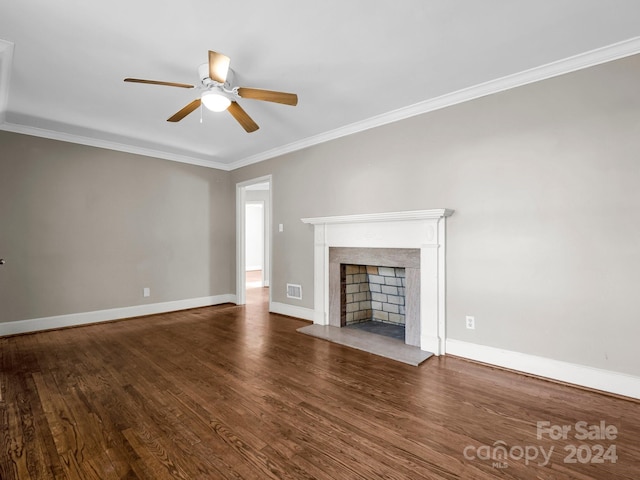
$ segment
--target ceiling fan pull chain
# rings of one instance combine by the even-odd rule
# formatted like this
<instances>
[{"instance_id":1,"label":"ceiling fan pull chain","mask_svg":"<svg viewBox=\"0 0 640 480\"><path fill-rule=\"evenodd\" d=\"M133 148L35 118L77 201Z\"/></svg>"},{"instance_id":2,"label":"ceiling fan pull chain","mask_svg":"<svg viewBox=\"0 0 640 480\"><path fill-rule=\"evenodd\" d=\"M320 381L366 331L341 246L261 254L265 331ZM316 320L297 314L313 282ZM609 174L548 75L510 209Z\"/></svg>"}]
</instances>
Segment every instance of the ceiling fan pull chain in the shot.
<instances>
[{"instance_id":1,"label":"ceiling fan pull chain","mask_svg":"<svg viewBox=\"0 0 640 480\"><path fill-rule=\"evenodd\" d=\"M200 107L200 122L202 125L203 121L203 107L201 102Z\"/></svg>"}]
</instances>

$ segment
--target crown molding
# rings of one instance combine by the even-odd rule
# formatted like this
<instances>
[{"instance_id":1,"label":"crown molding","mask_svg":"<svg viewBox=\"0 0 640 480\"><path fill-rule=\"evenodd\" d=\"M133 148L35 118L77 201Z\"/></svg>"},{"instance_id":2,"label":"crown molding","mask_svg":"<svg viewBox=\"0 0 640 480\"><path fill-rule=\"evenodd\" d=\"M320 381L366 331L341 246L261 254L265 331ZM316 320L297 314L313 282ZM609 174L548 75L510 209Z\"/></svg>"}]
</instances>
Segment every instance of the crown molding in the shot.
<instances>
[{"instance_id":1,"label":"crown molding","mask_svg":"<svg viewBox=\"0 0 640 480\"><path fill-rule=\"evenodd\" d=\"M0 39L0 130L23 134L72 143L152 157L227 171L231 169L228 164L205 160L185 155L174 154L158 150L140 147L132 145L62 132L6 122L6 116L8 101L10 77L13 57L14 43Z\"/></svg>"},{"instance_id":2,"label":"crown molding","mask_svg":"<svg viewBox=\"0 0 640 480\"><path fill-rule=\"evenodd\" d=\"M486 96L612 61L640 53L640 37L635 37L630 39L507 76L453 92L357 122L250 156L228 164L214 161L116 142L6 122L6 111L8 99L8 89L14 44L0 39L0 130L7 131L90 146L157 158L227 171L231 171L289 153L377 127Z\"/></svg>"},{"instance_id":3,"label":"crown molding","mask_svg":"<svg viewBox=\"0 0 640 480\"><path fill-rule=\"evenodd\" d=\"M2 130L44 138L79 144L94 147L157 158L205 167L228 171L230 169L229 165L218 162L205 160L189 156L176 154L153 149L146 148L84 136L65 133L51 130L5 122L0 124L0 130Z\"/></svg>"},{"instance_id":4,"label":"crown molding","mask_svg":"<svg viewBox=\"0 0 640 480\"><path fill-rule=\"evenodd\" d=\"M342 137L412 117L522 86L594 66L640 53L640 37L635 37L630 39L570 57L453 92L389 112L358 122L254 155L230 164L230 170L236 169Z\"/></svg>"}]
</instances>

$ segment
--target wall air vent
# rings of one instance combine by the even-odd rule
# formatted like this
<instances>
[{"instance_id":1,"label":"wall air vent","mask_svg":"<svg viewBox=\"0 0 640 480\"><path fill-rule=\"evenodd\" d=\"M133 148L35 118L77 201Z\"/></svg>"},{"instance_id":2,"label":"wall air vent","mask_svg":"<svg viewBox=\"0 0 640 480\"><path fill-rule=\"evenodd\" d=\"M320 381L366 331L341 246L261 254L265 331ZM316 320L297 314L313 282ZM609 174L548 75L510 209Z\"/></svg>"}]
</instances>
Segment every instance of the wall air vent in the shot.
<instances>
[{"instance_id":1,"label":"wall air vent","mask_svg":"<svg viewBox=\"0 0 640 480\"><path fill-rule=\"evenodd\" d=\"M302 289L301 285L291 284L287 284L287 298L299 299L300 301L302 298Z\"/></svg>"}]
</instances>

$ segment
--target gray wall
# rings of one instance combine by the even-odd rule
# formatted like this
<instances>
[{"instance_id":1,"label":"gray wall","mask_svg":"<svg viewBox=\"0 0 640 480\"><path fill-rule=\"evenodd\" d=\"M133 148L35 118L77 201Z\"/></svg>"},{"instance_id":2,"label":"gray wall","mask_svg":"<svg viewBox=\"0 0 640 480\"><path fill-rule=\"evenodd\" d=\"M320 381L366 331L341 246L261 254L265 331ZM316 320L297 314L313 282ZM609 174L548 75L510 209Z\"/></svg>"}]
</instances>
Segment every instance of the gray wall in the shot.
<instances>
[{"instance_id":1,"label":"gray wall","mask_svg":"<svg viewBox=\"0 0 640 480\"><path fill-rule=\"evenodd\" d=\"M0 131L0 257L5 257L8 263L0 268L0 322L4 322L233 293L235 289L235 246L234 187L227 172L134 155ZM142 294L144 286L151 288L151 296L145 299Z\"/></svg>"},{"instance_id":2,"label":"gray wall","mask_svg":"<svg viewBox=\"0 0 640 480\"><path fill-rule=\"evenodd\" d=\"M448 337L456 339L640 376L637 345L640 334L640 134L640 57L635 56L462 104L339 139L232 172L234 183L273 173L273 225L284 223L284 233L273 232L273 301L313 308L313 227L299 222L304 217L449 207L457 212L448 220L447 283ZM301 302L285 298L285 283L301 283L305 296ZM476 330L465 330L464 315L475 315Z\"/></svg>"}]
</instances>

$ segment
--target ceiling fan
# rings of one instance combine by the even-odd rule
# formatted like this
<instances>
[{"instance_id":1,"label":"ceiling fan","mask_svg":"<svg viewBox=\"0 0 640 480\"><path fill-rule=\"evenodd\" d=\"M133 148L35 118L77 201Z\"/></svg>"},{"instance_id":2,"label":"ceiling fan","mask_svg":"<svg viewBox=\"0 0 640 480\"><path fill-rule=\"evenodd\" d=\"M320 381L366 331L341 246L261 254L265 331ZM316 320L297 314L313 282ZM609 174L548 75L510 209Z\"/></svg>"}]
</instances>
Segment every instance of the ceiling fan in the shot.
<instances>
[{"instance_id":1,"label":"ceiling fan","mask_svg":"<svg viewBox=\"0 0 640 480\"><path fill-rule=\"evenodd\" d=\"M230 66L230 58L220 53L208 51L208 63L201 64L198 70L200 82L197 88L202 92L200 98L194 100L166 120L170 122L178 122L202 105L215 112L228 111L249 134L260 128L255 122L235 100L243 98L278 103L293 106L297 105L298 99L296 94L259 89L234 86L234 73ZM130 78L125 78L124 82L129 82L187 88L195 88L194 85L189 84Z\"/></svg>"}]
</instances>

